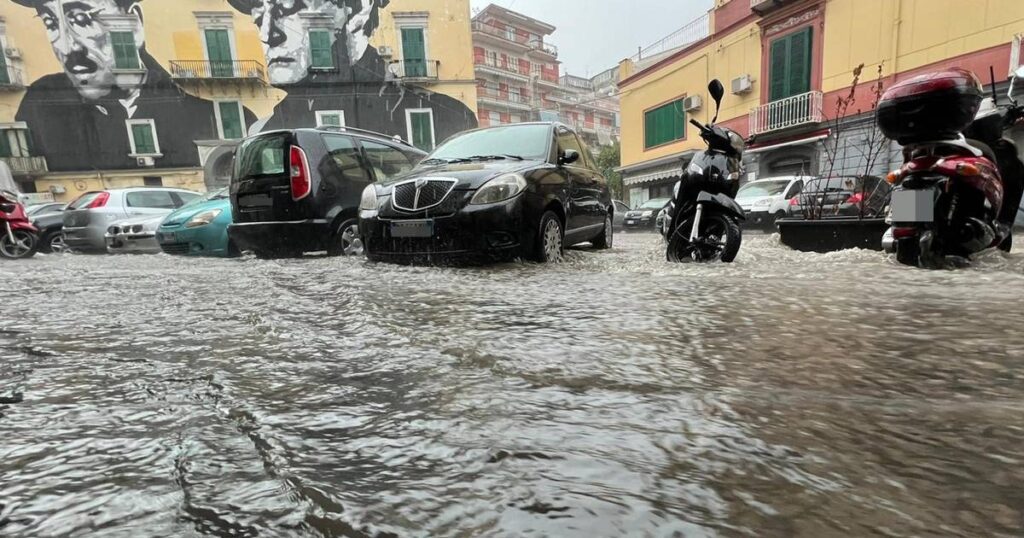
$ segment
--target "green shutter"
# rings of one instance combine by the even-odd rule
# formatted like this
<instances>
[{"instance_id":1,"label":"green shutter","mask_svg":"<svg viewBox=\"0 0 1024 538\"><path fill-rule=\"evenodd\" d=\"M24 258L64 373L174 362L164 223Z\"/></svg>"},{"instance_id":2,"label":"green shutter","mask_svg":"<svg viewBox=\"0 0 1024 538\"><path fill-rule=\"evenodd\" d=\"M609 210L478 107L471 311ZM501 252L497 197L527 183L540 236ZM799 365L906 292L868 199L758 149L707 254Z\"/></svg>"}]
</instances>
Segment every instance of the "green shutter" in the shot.
<instances>
[{"instance_id":1,"label":"green shutter","mask_svg":"<svg viewBox=\"0 0 1024 538\"><path fill-rule=\"evenodd\" d=\"M770 83L770 100L775 101L787 97L787 89L788 85L787 76L788 51L789 39L781 39L775 41L771 44Z\"/></svg>"},{"instance_id":2,"label":"green shutter","mask_svg":"<svg viewBox=\"0 0 1024 538\"><path fill-rule=\"evenodd\" d=\"M229 78L234 76L233 62L228 31L223 29L207 29L205 33L207 48L208 58L210 62L210 69L212 77L225 78Z\"/></svg>"},{"instance_id":3,"label":"green shutter","mask_svg":"<svg viewBox=\"0 0 1024 538\"><path fill-rule=\"evenodd\" d=\"M403 28L401 32L403 52L403 59L405 66L405 75L408 77L423 77L427 76L427 70L425 54L425 41L423 28Z\"/></svg>"},{"instance_id":4,"label":"green shutter","mask_svg":"<svg viewBox=\"0 0 1024 538\"><path fill-rule=\"evenodd\" d=\"M322 30L309 31L309 39L311 54L311 67L322 69L330 69L334 68L334 60L330 32Z\"/></svg>"},{"instance_id":5,"label":"green shutter","mask_svg":"<svg viewBox=\"0 0 1024 538\"><path fill-rule=\"evenodd\" d=\"M0 54L0 84L7 85L11 83L11 79L6 58L6 54Z\"/></svg>"},{"instance_id":6,"label":"green shutter","mask_svg":"<svg viewBox=\"0 0 1024 538\"><path fill-rule=\"evenodd\" d=\"M424 112L415 112L410 114L410 119L412 130L412 142L415 147L425 151L432 151L434 145L431 114Z\"/></svg>"},{"instance_id":7,"label":"green shutter","mask_svg":"<svg viewBox=\"0 0 1024 538\"><path fill-rule=\"evenodd\" d=\"M152 128L149 124L132 124L132 134L135 142L136 154L144 155L157 153Z\"/></svg>"},{"instance_id":8,"label":"green shutter","mask_svg":"<svg viewBox=\"0 0 1024 538\"><path fill-rule=\"evenodd\" d=\"M774 101L809 92L811 87L813 29L809 27L802 30L776 40L771 44L770 59L770 100Z\"/></svg>"},{"instance_id":9,"label":"green shutter","mask_svg":"<svg viewBox=\"0 0 1024 538\"><path fill-rule=\"evenodd\" d=\"M645 148L650 148L685 138L686 121L682 98L645 113L645 123L644 127L645 137Z\"/></svg>"},{"instance_id":10,"label":"green shutter","mask_svg":"<svg viewBox=\"0 0 1024 538\"><path fill-rule=\"evenodd\" d=\"M243 138L243 132L242 121L237 102L222 102L218 103L221 121L221 125L224 139L239 139Z\"/></svg>"},{"instance_id":11,"label":"green shutter","mask_svg":"<svg viewBox=\"0 0 1024 538\"><path fill-rule=\"evenodd\" d=\"M131 32L118 32L110 32L112 46L115 57L115 69L140 69L138 51L135 43L134 34Z\"/></svg>"},{"instance_id":12,"label":"green shutter","mask_svg":"<svg viewBox=\"0 0 1024 538\"><path fill-rule=\"evenodd\" d=\"M8 138L9 130L0 130L0 157L6 158L8 157L12 157L12 152L10 143Z\"/></svg>"}]
</instances>

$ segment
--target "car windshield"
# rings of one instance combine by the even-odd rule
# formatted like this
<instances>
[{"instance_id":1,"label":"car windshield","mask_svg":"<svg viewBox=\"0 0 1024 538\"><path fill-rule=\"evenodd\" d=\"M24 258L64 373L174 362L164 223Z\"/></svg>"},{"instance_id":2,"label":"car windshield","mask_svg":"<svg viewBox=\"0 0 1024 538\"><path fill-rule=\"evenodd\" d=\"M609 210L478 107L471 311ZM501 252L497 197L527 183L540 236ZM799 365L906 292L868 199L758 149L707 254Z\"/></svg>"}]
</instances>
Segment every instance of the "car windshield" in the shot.
<instances>
[{"instance_id":1,"label":"car windshield","mask_svg":"<svg viewBox=\"0 0 1024 538\"><path fill-rule=\"evenodd\" d=\"M549 144L552 138L551 126L546 124L525 124L499 127L473 131L449 140L431 154L425 161L439 160L452 161L486 158L505 158L543 160L547 158Z\"/></svg>"},{"instance_id":2,"label":"car windshield","mask_svg":"<svg viewBox=\"0 0 1024 538\"><path fill-rule=\"evenodd\" d=\"M791 181L788 180L782 180L778 181L760 181L747 184L738 191L736 198L747 198L777 196L782 194Z\"/></svg>"},{"instance_id":3,"label":"car windshield","mask_svg":"<svg viewBox=\"0 0 1024 538\"><path fill-rule=\"evenodd\" d=\"M656 199L649 200L637 208L643 210L650 210L661 209L671 201L667 198L660 198Z\"/></svg>"}]
</instances>

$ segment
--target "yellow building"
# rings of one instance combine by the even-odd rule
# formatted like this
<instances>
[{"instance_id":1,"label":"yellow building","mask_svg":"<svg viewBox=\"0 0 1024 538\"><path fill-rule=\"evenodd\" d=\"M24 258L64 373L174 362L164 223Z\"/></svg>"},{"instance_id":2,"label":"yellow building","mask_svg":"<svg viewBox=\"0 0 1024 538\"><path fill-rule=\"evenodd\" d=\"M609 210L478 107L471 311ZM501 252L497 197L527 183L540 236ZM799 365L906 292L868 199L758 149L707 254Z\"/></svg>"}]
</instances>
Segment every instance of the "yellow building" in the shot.
<instances>
[{"instance_id":1,"label":"yellow building","mask_svg":"<svg viewBox=\"0 0 1024 538\"><path fill-rule=\"evenodd\" d=\"M672 39L620 64L620 94L622 121L622 172L632 203L668 194L687 159L704 147L686 123L692 118L709 122L715 110L705 87L711 78L721 79L727 90L719 122L750 139L746 159L747 179L856 168L856 151L827 167L823 145L838 136L840 145L855 144L872 122L873 84L881 73L883 86L926 72L953 66L969 68L987 81L990 66L994 68L997 83L1004 86L1012 69L1020 63L1021 36L1024 32L1024 3L1019 0L717 0L714 10L673 35ZM863 64L863 71L847 114L837 123L837 99L850 94L854 69ZM876 163L880 171L890 166L891 153Z\"/></svg>"},{"instance_id":2,"label":"yellow building","mask_svg":"<svg viewBox=\"0 0 1024 538\"><path fill-rule=\"evenodd\" d=\"M370 0L357 12L340 0L287 11L266 0L180 0L170 1L98 0L0 0L0 131L0 157L26 192L52 193L57 200L69 200L89 190L136 185L166 185L200 190L226 181L233 146L245 135L279 128L335 126L359 127L399 137L427 150L454 133L476 126L476 96L469 0Z\"/></svg>"}]
</instances>

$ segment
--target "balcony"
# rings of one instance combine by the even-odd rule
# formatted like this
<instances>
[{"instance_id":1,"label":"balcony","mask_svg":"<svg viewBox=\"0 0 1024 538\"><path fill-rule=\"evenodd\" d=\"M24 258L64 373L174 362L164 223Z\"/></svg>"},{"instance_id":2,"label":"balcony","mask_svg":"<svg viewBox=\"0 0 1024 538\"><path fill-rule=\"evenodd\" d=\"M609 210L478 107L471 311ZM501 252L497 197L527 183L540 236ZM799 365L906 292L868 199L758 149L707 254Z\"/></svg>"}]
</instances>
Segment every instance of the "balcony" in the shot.
<instances>
[{"instance_id":1,"label":"balcony","mask_svg":"<svg viewBox=\"0 0 1024 538\"><path fill-rule=\"evenodd\" d=\"M6 163L14 176L34 176L44 174L48 172L47 160L43 156L29 156L27 157L1 157L0 161Z\"/></svg>"},{"instance_id":2,"label":"balcony","mask_svg":"<svg viewBox=\"0 0 1024 538\"><path fill-rule=\"evenodd\" d=\"M263 84L267 83L266 69L260 62L252 60L232 61L175 60L169 62L171 77L180 81L222 81L253 82Z\"/></svg>"},{"instance_id":3,"label":"balcony","mask_svg":"<svg viewBox=\"0 0 1024 538\"><path fill-rule=\"evenodd\" d=\"M24 89L25 87L24 75L21 69L8 65L6 68L6 74L0 69L0 91L18 91Z\"/></svg>"},{"instance_id":4,"label":"balcony","mask_svg":"<svg viewBox=\"0 0 1024 538\"><path fill-rule=\"evenodd\" d=\"M528 37L518 34L513 27L509 27L501 28L490 24L478 21L472 21L472 29L474 33L505 45L510 45L517 50L524 52L531 49L530 41Z\"/></svg>"},{"instance_id":5,"label":"balcony","mask_svg":"<svg viewBox=\"0 0 1024 538\"><path fill-rule=\"evenodd\" d=\"M478 87L477 93L478 97L478 101L481 101L508 107L516 108L528 111L533 109L529 98L525 96L520 92L511 92L494 88L486 87Z\"/></svg>"},{"instance_id":6,"label":"balcony","mask_svg":"<svg viewBox=\"0 0 1024 538\"><path fill-rule=\"evenodd\" d=\"M546 43L540 39L531 39L528 44L531 48L531 52L534 52L549 56L552 58L558 58L558 49L556 46Z\"/></svg>"},{"instance_id":7,"label":"balcony","mask_svg":"<svg viewBox=\"0 0 1024 538\"><path fill-rule=\"evenodd\" d=\"M398 60L390 63L388 69L396 78L409 81L435 81L439 80L439 68L440 62L436 60Z\"/></svg>"},{"instance_id":8,"label":"balcony","mask_svg":"<svg viewBox=\"0 0 1024 538\"><path fill-rule=\"evenodd\" d=\"M799 0L750 0L751 4L751 10L761 15L763 15L780 8L786 5L794 3Z\"/></svg>"},{"instance_id":9,"label":"balcony","mask_svg":"<svg viewBox=\"0 0 1024 538\"><path fill-rule=\"evenodd\" d=\"M529 80L528 72L520 69L518 62L504 62L492 58L482 57L475 58L475 64L478 69L487 72L491 72L498 75L501 75L525 82Z\"/></svg>"},{"instance_id":10,"label":"balcony","mask_svg":"<svg viewBox=\"0 0 1024 538\"><path fill-rule=\"evenodd\" d=\"M823 94L819 91L813 91L769 103L755 108L750 113L750 135L756 135L779 131L801 126L821 123L823 119Z\"/></svg>"}]
</instances>

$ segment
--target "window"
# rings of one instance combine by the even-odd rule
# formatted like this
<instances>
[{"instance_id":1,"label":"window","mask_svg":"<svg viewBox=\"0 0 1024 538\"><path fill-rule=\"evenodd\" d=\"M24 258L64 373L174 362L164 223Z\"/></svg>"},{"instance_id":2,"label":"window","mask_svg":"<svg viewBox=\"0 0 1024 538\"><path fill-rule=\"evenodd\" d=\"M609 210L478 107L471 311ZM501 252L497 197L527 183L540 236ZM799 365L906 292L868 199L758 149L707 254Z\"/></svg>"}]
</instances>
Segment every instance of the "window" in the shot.
<instances>
[{"instance_id":1,"label":"window","mask_svg":"<svg viewBox=\"0 0 1024 538\"><path fill-rule=\"evenodd\" d=\"M11 83L11 78L10 73L8 69L6 54L0 54L0 85L7 85ZM0 44L6 48L5 43L0 43Z\"/></svg>"},{"instance_id":2,"label":"window","mask_svg":"<svg viewBox=\"0 0 1024 538\"><path fill-rule=\"evenodd\" d=\"M519 88L510 88L508 91L508 98L510 102L519 103L523 101L521 95Z\"/></svg>"},{"instance_id":3,"label":"window","mask_svg":"<svg viewBox=\"0 0 1024 538\"><path fill-rule=\"evenodd\" d=\"M128 207L141 208L174 209L179 206L177 206L169 191L137 191L126 194L126 203Z\"/></svg>"},{"instance_id":4,"label":"window","mask_svg":"<svg viewBox=\"0 0 1024 538\"><path fill-rule=\"evenodd\" d=\"M242 179L285 174L285 149L287 145L287 136L282 134L275 134L256 137L243 142L236 152L235 165L235 178Z\"/></svg>"},{"instance_id":5,"label":"window","mask_svg":"<svg viewBox=\"0 0 1024 538\"><path fill-rule=\"evenodd\" d=\"M802 191L803 185L803 181L796 181L791 187L785 197L786 199L790 199L797 195Z\"/></svg>"},{"instance_id":6,"label":"window","mask_svg":"<svg viewBox=\"0 0 1024 538\"><path fill-rule=\"evenodd\" d=\"M492 51L486 51L486 56L487 64L493 66L498 66L498 57L496 52Z\"/></svg>"},{"instance_id":7,"label":"window","mask_svg":"<svg viewBox=\"0 0 1024 538\"><path fill-rule=\"evenodd\" d=\"M408 109L406 112L407 119L408 139L415 147L428 152L433 150L435 144L433 114L432 109Z\"/></svg>"},{"instance_id":8,"label":"window","mask_svg":"<svg viewBox=\"0 0 1024 538\"><path fill-rule=\"evenodd\" d=\"M770 73L769 77L770 91L770 100L774 101L809 92L811 88L811 53L813 29L810 27L773 41L770 48Z\"/></svg>"},{"instance_id":9,"label":"window","mask_svg":"<svg viewBox=\"0 0 1024 538\"><path fill-rule=\"evenodd\" d=\"M343 179L348 181L365 182L372 182L370 176L364 165L358 146L350 137L338 135L323 135L323 139L328 151L329 156L337 166Z\"/></svg>"},{"instance_id":10,"label":"window","mask_svg":"<svg viewBox=\"0 0 1024 538\"><path fill-rule=\"evenodd\" d=\"M491 111L488 113L489 125L499 125L502 123L500 113L495 111Z\"/></svg>"},{"instance_id":11,"label":"window","mask_svg":"<svg viewBox=\"0 0 1024 538\"><path fill-rule=\"evenodd\" d=\"M686 118L683 106L683 99L680 99L645 112L644 122L645 142L645 149L651 148L672 142L685 139Z\"/></svg>"},{"instance_id":12,"label":"window","mask_svg":"<svg viewBox=\"0 0 1024 538\"><path fill-rule=\"evenodd\" d=\"M231 50L230 35L228 29L206 29L204 33L206 42L207 54L210 65L211 76L219 78L229 78L234 76L233 57Z\"/></svg>"},{"instance_id":13,"label":"window","mask_svg":"<svg viewBox=\"0 0 1024 538\"><path fill-rule=\"evenodd\" d=\"M311 67L315 69L331 69L335 68L331 34L329 30L311 30L309 33L309 40L311 55Z\"/></svg>"},{"instance_id":14,"label":"window","mask_svg":"<svg viewBox=\"0 0 1024 538\"><path fill-rule=\"evenodd\" d=\"M414 164L408 159L406 155L397 149L386 145L368 141L363 141L362 144L364 150L370 163L370 167L374 170L377 181L382 181L390 179L409 171L413 168Z\"/></svg>"},{"instance_id":15,"label":"window","mask_svg":"<svg viewBox=\"0 0 1024 538\"><path fill-rule=\"evenodd\" d=\"M31 156L29 131L26 129L2 129L0 132L0 157L27 157Z\"/></svg>"},{"instance_id":16,"label":"window","mask_svg":"<svg viewBox=\"0 0 1024 538\"><path fill-rule=\"evenodd\" d=\"M515 28L511 26L507 26L505 30L506 30L506 38L510 41L517 41L517 34Z\"/></svg>"},{"instance_id":17,"label":"window","mask_svg":"<svg viewBox=\"0 0 1024 538\"><path fill-rule=\"evenodd\" d=\"M160 152L158 140L154 121L150 119L144 120L131 120L125 121L128 127L132 154L134 156L159 156Z\"/></svg>"},{"instance_id":18,"label":"window","mask_svg":"<svg viewBox=\"0 0 1024 538\"><path fill-rule=\"evenodd\" d=\"M151 187L162 187L163 185L162 177L158 177L144 176L143 179L144 186Z\"/></svg>"},{"instance_id":19,"label":"window","mask_svg":"<svg viewBox=\"0 0 1024 538\"><path fill-rule=\"evenodd\" d=\"M405 76L410 77L427 77L426 47L424 33L424 28L420 27L401 28L402 49L405 72Z\"/></svg>"},{"instance_id":20,"label":"window","mask_svg":"<svg viewBox=\"0 0 1024 538\"><path fill-rule=\"evenodd\" d=\"M573 132L565 128L561 128L557 130L558 153L559 157L564 156L568 150L576 151L579 155L579 160L572 164L572 166L585 167L585 158L583 149L581 144Z\"/></svg>"},{"instance_id":21,"label":"window","mask_svg":"<svg viewBox=\"0 0 1024 538\"><path fill-rule=\"evenodd\" d=\"M345 120L345 113L341 110L334 110L330 111L316 111L316 121L318 127L343 127L346 125Z\"/></svg>"},{"instance_id":22,"label":"window","mask_svg":"<svg viewBox=\"0 0 1024 538\"><path fill-rule=\"evenodd\" d=\"M114 54L115 69L126 70L136 70L140 69L140 62L134 34L128 31L113 31L109 33Z\"/></svg>"},{"instance_id":23,"label":"window","mask_svg":"<svg viewBox=\"0 0 1024 538\"><path fill-rule=\"evenodd\" d=\"M236 101L223 101L215 103L215 113L218 125L218 131L221 139L239 139L244 138L244 127L242 119L242 115L241 104Z\"/></svg>"}]
</instances>

